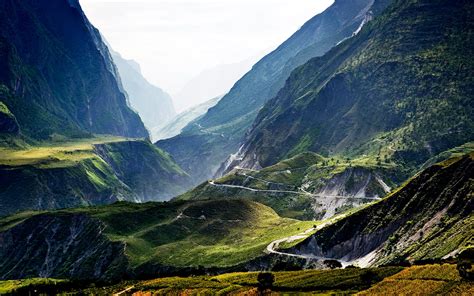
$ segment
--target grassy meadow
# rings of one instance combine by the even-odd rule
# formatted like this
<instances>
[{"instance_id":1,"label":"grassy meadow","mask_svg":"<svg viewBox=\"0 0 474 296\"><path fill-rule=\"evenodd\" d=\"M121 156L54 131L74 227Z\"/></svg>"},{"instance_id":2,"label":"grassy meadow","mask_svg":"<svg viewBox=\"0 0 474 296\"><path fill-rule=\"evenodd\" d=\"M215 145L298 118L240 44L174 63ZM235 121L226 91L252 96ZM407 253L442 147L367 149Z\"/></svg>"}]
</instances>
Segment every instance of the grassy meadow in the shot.
<instances>
[{"instance_id":1,"label":"grassy meadow","mask_svg":"<svg viewBox=\"0 0 474 296\"><path fill-rule=\"evenodd\" d=\"M0 147L0 166L18 167L19 166L33 166L39 168L53 168L73 166L83 160L97 158L93 151L93 145L126 141L126 138L113 136L98 136L96 137L73 140L69 139L62 141L60 140L48 142L39 142L32 145L24 145L20 147Z\"/></svg>"}]
</instances>

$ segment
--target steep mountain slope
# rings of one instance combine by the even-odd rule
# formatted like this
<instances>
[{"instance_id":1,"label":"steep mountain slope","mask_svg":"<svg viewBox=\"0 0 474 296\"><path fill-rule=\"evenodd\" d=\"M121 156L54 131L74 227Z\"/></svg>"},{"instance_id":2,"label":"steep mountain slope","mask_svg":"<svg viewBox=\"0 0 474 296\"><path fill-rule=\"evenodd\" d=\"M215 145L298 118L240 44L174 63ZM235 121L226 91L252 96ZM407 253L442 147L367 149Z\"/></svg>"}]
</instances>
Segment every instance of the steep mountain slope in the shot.
<instances>
[{"instance_id":1,"label":"steep mountain slope","mask_svg":"<svg viewBox=\"0 0 474 296\"><path fill-rule=\"evenodd\" d=\"M124 88L128 95L128 100L132 108L138 112L146 127L150 130L158 126L162 126L176 115L176 114L171 97L161 89L148 82L143 76L139 64L132 60L126 60L118 53L113 51L111 52L113 60L116 65Z\"/></svg>"},{"instance_id":2,"label":"steep mountain slope","mask_svg":"<svg viewBox=\"0 0 474 296\"><path fill-rule=\"evenodd\" d=\"M382 2L388 2L388 0L376 2L376 7L372 7L373 0L342 1L338 0L329 9L310 20L297 32L277 49L262 59L243 78L238 81L227 95L203 117L195 123L187 126L179 136L163 141L159 141L157 145L170 153L177 162L191 174L197 184L212 177L216 172L223 161L232 153L236 153L245 133L255 119L259 110L265 102L275 96L293 69L305 62L310 58L322 55L339 42L353 35L373 15L383 8Z\"/></svg>"},{"instance_id":3,"label":"steep mountain slope","mask_svg":"<svg viewBox=\"0 0 474 296\"><path fill-rule=\"evenodd\" d=\"M323 229L301 243L290 251L295 253L332 258L352 263L357 263L362 266L399 263L405 260L412 261L441 259L446 256L453 256L463 248L474 244L473 238L474 228L474 207L473 200L474 185L473 181L474 171L474 152L463 157L455 158L433 166L422 172L396 191L379 202L349 216Z\"/></svg>"},{"instance_id":4,"label":"steep mountain slope","mask_svg":"<svg viewBox=\"0 0 474 296\"><path fill-rule=\"evenodd\" d=\"M13 134L15 135L19 133L19 126L17 121L15 117L4 103L0 101L0 133L3 134Z\"/></svg>"},{"instance_id":5,"label":"steep mountain slope","mask_svg":"<svg viewBox=\"0 0 474 296\"><path fill-rule=\"evenodd\" d=\"M177 198L179 200L195 200L244 198L259 202L271 207L281 216L310 220L327 219L355 207L378 200L391 190L387 183L392 187L396 187L396 174L390 165L366 162L362 159L353 160L325 158L319 155L310 152L300 154L292 158L258 171L238 168L234 169L231 173L220 179L206 182Z\"/></svg>"},{"instance_id":6,"label":"steep mountain slope","mask_svg":"<svg viewBox=\"0 0 474 296\"><path fill-rule=\"evenodd\" d=\"M270 208L253 202L235 201L212 201L180 203L150 203L142 204L120 203L103 207L78 209L47 213L23 213L0 219L0 240L2 244L0 251L0 279L15 279L29 277L51 277L81 279L110 280L124 277L149 276L157 276L182 269L196 270L198 266L227 268L247 261L260 255L269 242L285 234L295 234L302 228L309 228L313 223L281 218Z\"/></svg>"},{"instance_id":7,"label":"steep mountain slope","mask_svg":"<svg viewBox=\"0 0 474 296\"><path fill-rule=\"evenodd\" d=\"M311 151L323 154L365 155L391 162L395 162L406 168L415 170L429 158L443 151L474 139L474 111L472 100L474 89L473 33L474 25L473 3L466 1L419 1L397 1L382 15L365 26L358 35L340 44L323 57L313 59L293 72L285 86L274 99L267 103L258 116L243 148L240 166L258 168L270 165L303 151Z\"/></svg>"},{"instance_id":8,"label":"steep mountain slope","mask_svg":"<svg viewBox=\"0 0 474 296\"><path fill-rule=\"evenodd\" d=\"M209 108L213 107L223 96L219 96L214 98L196 106L184 111L178 115L170 121L164 126L160 127L156 127L151 130L151 135L153 140L167 139L175 136L179 134L185 126L203 116L207 112Z\"/></svg>"},{"instance_id":9,"label":"steep mountain slope","mask_svg":"<svg viewBox=\"0 0 474 296\"><path fill-rule=\"evenodd\" d=\"M135 137L148 137L148 134L137 114L128 107L109 53L98 32L89 22L82 11L77 0L25 1L1 0L0 5L0 99L16 118L22 132L27 136L44 139L53 134L60 134L68 136L83 136L91 133L108 134Z\"/></svg>"},{"instance_id":10,"label":"steep mountain slope","mask_svg":"<svg viewBox=\"0 0 474 296\"><path fill-rule=\"evenodd\" d=\"M152 200L165 200L183 192L182 187L189 186L189 177L171 160L167 154L147 142L108 137L104 138L85 139L72 142L62 142L40 146L28 146L20 148L0 148L0 216L23 210L43 210L112 203L119 200L126 200L140 202Z\"/></svg>"}]
</instances>

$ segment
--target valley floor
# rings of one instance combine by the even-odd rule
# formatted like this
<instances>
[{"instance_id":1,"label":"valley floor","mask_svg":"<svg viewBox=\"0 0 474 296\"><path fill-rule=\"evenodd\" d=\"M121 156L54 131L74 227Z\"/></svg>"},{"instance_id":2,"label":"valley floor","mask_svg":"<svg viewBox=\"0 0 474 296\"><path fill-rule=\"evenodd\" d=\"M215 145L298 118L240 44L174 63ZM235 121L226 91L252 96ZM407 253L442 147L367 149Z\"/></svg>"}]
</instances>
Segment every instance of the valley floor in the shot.
<instances>
[{"instance_id":1,"label":"valley floor","mask_svg":"<svg viewBox=\"0 0 474 296\"><path fill-rule=\"evenodd\" d=\"M463 280L459 275L455 264L429 265L406 267L384 267L367 269L351 268L332 270L317 270L274 272L274 282L271 289L265 291L264 295L375 295L474 295L474 283ZM48 294L87 295L188 295L261 295L257 278L259 273L252 272L248 273L233 273L214 276L179 277L161 278L152 280L123 282L112 286L99 287L94 285L77 284L65 281L46 279L35 279L0 282L0 294L17 293L27 294L31 291L44 292Z\"/></svg>"}]
</instances>

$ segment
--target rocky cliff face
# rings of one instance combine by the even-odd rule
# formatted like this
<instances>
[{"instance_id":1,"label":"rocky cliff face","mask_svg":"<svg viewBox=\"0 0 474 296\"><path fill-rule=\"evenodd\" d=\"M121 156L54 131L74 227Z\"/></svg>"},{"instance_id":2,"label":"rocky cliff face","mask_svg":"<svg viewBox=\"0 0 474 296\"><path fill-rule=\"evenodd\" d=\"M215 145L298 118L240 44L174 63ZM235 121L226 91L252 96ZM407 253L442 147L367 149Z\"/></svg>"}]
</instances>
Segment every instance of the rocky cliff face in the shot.
<instances>
[{"instance_id":1,"label":"rocky cliff face","mask_svg":"<svg viewBox=\"0 0 474 296\"><path fill-rule=\"evenodd\" d=\"M0 234L0 242L2 246L0 250L0 279L15 279L28 277L63 278L72 278L82 280L111 280L120 279L127 271L128 263L124 253L125 247L123 243L110 241L103 233L105 225L99 221L83 214L50 216L46 214L34 217Z\"/></svg>"},{"instance_id":2,"label":"rocky cliff face","mask_svg":"<svg viewBox=\"0 0 474 296\"><path fill-rule=\"evenodd\" d=\"M294 248L292 252L328 258L332 258L361 266L367 266L397 263L405 260L409 261L432 260L454 255L461 249L472 244L471 237L474 230L473 203L472 193L474 189L472 177L474 173L474 154L450 160L443 163L432 166L419 174L402 187L381 201L343 219L323 229Z\"/></svg>"},{"instance_id":3,"label":"rocky cliff face","mask_svg":"<svg viewBox=\"0 0 474 296\"><path fill-rule=\"evenodd\" d=\"M35 138L44 139L53 134L61 134L67 136L83 136L91 133L120 135L134 137L148 137L148 134L137 114L128 107L111 57L97 30L91 25L80 8L79 3L65 0L37 1L20 1L6 0L0 2L0 86L8 89L11 95L1 98L15 116L25 135Z\"/></svg>"}]
</instances>

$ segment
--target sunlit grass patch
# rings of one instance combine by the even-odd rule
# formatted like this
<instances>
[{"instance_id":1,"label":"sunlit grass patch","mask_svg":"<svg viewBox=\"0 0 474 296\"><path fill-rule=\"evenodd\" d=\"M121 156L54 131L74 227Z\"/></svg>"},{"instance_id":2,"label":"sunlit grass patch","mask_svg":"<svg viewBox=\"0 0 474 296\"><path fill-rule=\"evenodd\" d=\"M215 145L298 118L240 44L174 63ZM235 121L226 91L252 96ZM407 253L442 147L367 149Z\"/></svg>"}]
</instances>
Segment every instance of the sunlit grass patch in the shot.
<instances>
[{"instance_id":1,"label":"sunlit grass patch","mask_svg":"<svg viewBox=\"0 0 474 296\"><path fill-rule=\"evenodd\" d=\"M35 145L19 148L0 147L0 165L13 167L31 165L40 168L55 168L72 166L83 160L96 157L93 151L93 145L98 144L126 141L127 139L121 137L107 136L101 136L92 138L42 143Z\"/></svg>"},{"instance_id":2,"label":"sunlit grass patch","mask_svg":"<svg viewBox=\"0 0 474 296\"><path fill-rule=\"evenodd\" d=\"M55 284L67 282L66 280L49 279L43 278L33 278L29 279L13 280L0 281L0 294L13 293L18 289L30 286L31 285L55 285Z\"/></svg>"},{"instance_id":3,"label":"sunlit grass patch","mask_svg":"<svg viewBox=\"0 0 474 296\"><path fill-rule=\"evenodd\" d=\"M360 295L473 295L469 293L474 291L474 283L463 281L456 270L456 265L450 264L443 264L441 265L433 265L413 266L405 269L399 273L385 279L381 282L372 287L366 291L361 292Z\"/></svg>"}]
</instances>

